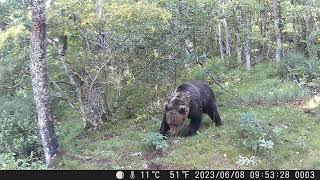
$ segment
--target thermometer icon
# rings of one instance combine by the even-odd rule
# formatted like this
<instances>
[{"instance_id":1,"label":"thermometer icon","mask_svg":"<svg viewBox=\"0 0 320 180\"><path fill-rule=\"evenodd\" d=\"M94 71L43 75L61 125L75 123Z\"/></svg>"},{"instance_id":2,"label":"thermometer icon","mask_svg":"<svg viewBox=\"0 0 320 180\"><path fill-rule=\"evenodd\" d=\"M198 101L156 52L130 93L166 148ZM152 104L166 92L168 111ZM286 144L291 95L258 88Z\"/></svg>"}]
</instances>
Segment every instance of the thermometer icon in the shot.
<instances>
[{"instance_id":1,"label":"thermometer icon","mask_svg":"<svg viewBox=\"0 0 320 180\"><path fill-rule=\"evenodd\" d=\"M136 178L135 177L134 171L131 171L130 178L132 179Z\"/></svg>"}]
</instances>

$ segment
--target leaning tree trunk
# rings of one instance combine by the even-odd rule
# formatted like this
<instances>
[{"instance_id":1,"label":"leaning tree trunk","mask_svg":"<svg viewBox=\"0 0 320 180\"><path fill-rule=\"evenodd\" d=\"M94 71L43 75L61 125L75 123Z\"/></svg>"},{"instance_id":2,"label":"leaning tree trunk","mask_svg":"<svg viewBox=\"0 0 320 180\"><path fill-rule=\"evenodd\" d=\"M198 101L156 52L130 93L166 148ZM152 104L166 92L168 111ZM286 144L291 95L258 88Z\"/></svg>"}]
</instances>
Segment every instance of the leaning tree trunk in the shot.
<instances>
[{"instance_id":1,"label":"leaning tree trunk","mask_svg":"<svg viewBox=\"0 0 320 180\"><path fill-rule=\"evenodd\" d=\"M279 8L279 1L277 0L273 0L273 10L274 22L276 37L276 62L279 62L281 57L282 48L281 41L281 36L280 25Z\"/></svg>"},{"instance_id":2,"label":"leaning tree trunk","mask_svg":"<svg viewBox=\"0 0 320 180\"><path fill-rule=\"evenodd\" d=\"M50 165L53 159L58 152L58 144L55 133L54 128L53 118L51 113L50 104L50 99L48 85L48 81L49 81L47 64L46 59L46 30L45 23L46 19L45 14L45 4L43 0L33 0L32 7L32 20L30 40L31 53L30 56L30 67L32 82L33 92L36 105L38 126L43 145L46 164Z\"/></svg>"},{"instance_id":3,"label":"leaning tree trunk","mask_svg":"<svg viewBox=\"0 0 320 180\"><path fill-rule=\"evenodd\" d=\"M67 36L61 36L59 40L59 51L60 59L66 74L67 75L72 86L72 91L76 96L79 106L80 113L86 129L88 128L97 129L107 118L107 116L104 99L105 99L103 89L96 78L95 81L97 82L92 82L88 74L84 71L80 77L76 76L75 75L66 59L67 41ZM104 64L99 68L103 68ZM99 77L97 73L95 77Z\"/></svg>"}]
</instances>

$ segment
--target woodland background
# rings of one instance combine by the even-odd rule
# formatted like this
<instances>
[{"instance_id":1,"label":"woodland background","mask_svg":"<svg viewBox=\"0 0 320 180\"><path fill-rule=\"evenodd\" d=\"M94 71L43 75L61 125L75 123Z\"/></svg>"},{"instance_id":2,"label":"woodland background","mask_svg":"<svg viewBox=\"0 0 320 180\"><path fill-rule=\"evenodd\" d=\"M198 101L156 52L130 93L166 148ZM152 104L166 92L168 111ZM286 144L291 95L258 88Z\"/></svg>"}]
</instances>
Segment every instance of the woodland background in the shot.
<instances>
[{"instance_id":1,"label":"woodland background","mask_svg":"<svg viewBox=\"0 0 320 180\"><path fill-rule=\"evenodd\" d=\"M320 93L320 1L316 0L94 0L0 0L0 169L189 169L320 169ZM166 99L176 86L195 79L207 80L216 94L220 114L225 125L216 128L206 116L198 135L186 138L181 136L164 139L158 133ZM225 89L219 87L215 80ZM43 147L49 147L46 152Z\"/></svg>"}]
</instances>

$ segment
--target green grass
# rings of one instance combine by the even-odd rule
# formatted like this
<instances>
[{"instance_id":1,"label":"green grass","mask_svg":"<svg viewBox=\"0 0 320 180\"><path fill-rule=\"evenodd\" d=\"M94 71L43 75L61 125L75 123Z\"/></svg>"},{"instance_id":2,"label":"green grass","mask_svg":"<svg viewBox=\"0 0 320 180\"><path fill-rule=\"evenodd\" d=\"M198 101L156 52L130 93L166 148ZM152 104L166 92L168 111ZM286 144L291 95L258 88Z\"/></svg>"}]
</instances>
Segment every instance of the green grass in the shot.
<instances>
[{"instance_id":1,"label":"green grass","mask_svg":"<svg viewBox=\"0 0 320 180\"><path fill-rule=\"evenodd\" d=\"M83 132L81 119L75 115L65 116L57 130L59 135L62 155L57 160L56 169L320 169L320 114L309 114L294 106L286 107L285 103L300 100L305 100L309 98L307 90L302 90L290 82L281 80L277 78L272 64L262 64L255 67L250 73L240 70L233 70L228 74L224 74L223 83L233 94L226 93L214 86L214 88L218 95L218 103L222 105L219 109L224 125L220 127L215 127L210 118L205 115L198 135L190 137L175 137L167 139L169 146L164 152L159 153L146 145L144 138L151 133L158 132L161 122L162 114L155 114L143 120L125 119L114 120L104 125L98 132ZM277 127L282 130L281 142L275 144L273 149L264 153L253 152L244 147L238 132L240 115L245 112L250 112L267 127L272 128ZM255 156L255 164L247 166L236 164L240 156L249 158Z\"/></svg>"}]
</instances>

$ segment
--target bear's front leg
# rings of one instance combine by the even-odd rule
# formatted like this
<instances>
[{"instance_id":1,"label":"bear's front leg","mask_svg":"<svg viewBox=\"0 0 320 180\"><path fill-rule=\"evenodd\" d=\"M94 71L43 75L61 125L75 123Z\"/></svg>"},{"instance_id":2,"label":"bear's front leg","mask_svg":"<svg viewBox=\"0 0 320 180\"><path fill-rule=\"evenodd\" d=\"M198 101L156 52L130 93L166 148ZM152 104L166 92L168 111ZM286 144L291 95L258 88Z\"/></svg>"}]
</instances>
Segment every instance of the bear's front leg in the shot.
<instances>
[{"instance_id":1,"label":"bear's front leg","mask_svg":"<svg viewBox=\"0 0 320 180\"><path fill-rule=\"evenodd\" d=\"M199 117L191 119L189 127L187 136L191 136L195 135L200 127L200 126L202 119L201 117Z\"/></svg>"},{"instance_id":2,"label":"bear's front leg","mask_svg":"<svg viewBox=\"0 0 320 180\"><path fill-rule=\"evenodd\" d=\"M161 126L159 131L161 132L159 133L165 136L169 135L168 134L168 131L170 128L166 121L166 115L164 115Z\"/></svg>"}]
</instances>

